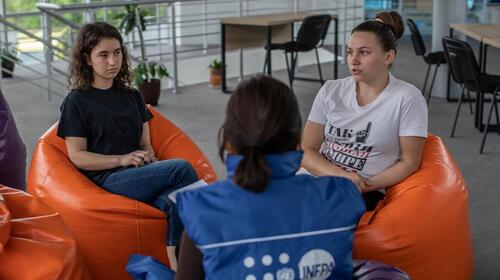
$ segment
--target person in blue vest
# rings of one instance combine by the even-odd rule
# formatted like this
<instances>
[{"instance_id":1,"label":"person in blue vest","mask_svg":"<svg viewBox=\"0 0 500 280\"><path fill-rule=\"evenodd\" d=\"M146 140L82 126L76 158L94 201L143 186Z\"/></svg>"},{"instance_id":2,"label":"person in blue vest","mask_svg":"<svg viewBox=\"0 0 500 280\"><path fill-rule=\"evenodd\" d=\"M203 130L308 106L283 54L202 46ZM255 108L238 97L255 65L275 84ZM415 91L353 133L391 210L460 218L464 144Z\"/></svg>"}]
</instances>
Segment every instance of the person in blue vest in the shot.
<instances>
[{"instance_id":1,"label":"person in blue vest","mask_svg":"<svg viewBox=\"0 0 500 280\"><path fill-rule=\"evenodd\" d=\"M298 106L295 96L285 84L268 76L257 76L241 82L232 95L227 106L225 122L220 133L220 155L227 165L228 178L205 187L177 194L178 211L185 228L182 238L176 279L323 279L352 279L352 254L353 232L365 208L362 197L353 182L347 178L326 176L295 175L300 165L303 154L300 148L300 142L302 125Z\"/></svg>"}]
</instances>

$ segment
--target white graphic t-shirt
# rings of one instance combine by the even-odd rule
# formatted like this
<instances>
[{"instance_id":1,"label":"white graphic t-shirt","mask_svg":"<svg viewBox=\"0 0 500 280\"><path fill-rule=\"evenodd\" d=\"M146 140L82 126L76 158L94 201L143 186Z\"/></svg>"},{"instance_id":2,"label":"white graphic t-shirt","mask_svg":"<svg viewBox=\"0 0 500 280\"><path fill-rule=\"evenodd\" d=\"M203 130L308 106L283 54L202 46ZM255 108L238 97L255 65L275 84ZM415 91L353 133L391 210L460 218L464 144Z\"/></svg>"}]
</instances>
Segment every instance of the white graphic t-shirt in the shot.
<instances>
[{"instance_id":1,"label":"white graphic t-shirt","mask_svg":"<svg viewBox=\"0 0 500 280\"><path fill-rule=\"evenodd\" d=\"M414 86L396 78L389 74L389 83L380 95L372 102L364 106L358 104L355 91L356 85L352 77L342 79L327 81L319 91L313 104L308 120L325 126L325 140L320 150L324 157L346 170L356 172L366 178L376 175L396 163L399 159L400 150L399 141L399 136L412 136L427 137L428 127L428 115L426 103L420 91Z\"/></svg>"}]
</instances>

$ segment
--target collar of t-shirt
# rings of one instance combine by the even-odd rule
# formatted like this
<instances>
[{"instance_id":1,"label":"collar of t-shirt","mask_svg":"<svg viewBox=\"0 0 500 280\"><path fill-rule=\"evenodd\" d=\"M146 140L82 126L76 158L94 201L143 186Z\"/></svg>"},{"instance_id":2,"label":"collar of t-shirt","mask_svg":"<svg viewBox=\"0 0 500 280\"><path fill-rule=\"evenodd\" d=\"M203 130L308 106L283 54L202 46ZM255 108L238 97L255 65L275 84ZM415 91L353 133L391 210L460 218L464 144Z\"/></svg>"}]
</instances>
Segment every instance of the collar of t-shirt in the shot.
<instances>
[{"instance_id":1,"label":"collar of t-shirt","mask_svg":"<svg viewBox=\"0 0 500 280\"><path fill-rule=\"evenodd\" d=\"M385 93L387 92L391 90L391 89L394 85L396 80L394 76L393 76L391 72L388 73L389 77L389 82L376 99L369 103L362 106L358 103L356 96L356 82L351 77L351 81L349 85L349 86L354 93L351 97L351 102L356 109L360 110L367 109L377 103L384 99L387 94Z\"/></svg>"}]
</instances>

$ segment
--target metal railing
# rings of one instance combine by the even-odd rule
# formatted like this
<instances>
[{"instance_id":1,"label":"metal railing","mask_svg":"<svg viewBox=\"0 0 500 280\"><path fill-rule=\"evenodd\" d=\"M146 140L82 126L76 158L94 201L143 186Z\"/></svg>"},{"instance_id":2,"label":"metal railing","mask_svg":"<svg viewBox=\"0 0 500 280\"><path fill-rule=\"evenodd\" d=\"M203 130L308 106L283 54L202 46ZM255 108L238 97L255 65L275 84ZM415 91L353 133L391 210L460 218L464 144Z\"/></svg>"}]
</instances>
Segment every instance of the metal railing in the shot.
<instances>
[{"instance_id":1,"label":"metal railing","mask_svg":"<svg viewBox=\"0 0 500 280\"><path fill-rule=\"evenodd\" d=\"M148 16L145 37L145 42L149 48L148 53L148 58L155 58L172 63L172 91L177 93L180 82L178 74L178 61L182 59L208 55L220 47L220 28L219 19L226 17L230 17L282 12L293 12L330 13L339 15L339 42L342 55L345 59L345 43L351 29L364 18L364 9L363 0L281 0L277 1L259 0L207 0L185 1L143 0L141 1L118 1L98 3L72 4L64 5L48 3L37 3L38 12L14 13L0 17L0 21L5 27L23 34L44 46L44 60L46 67L47 88L49 99L55 91L54 84L67 86L57 80L55 76L66 75L66 71L58 67L58 61L68 62L70 48L73 43L75 33L86 20L105 20L110 21L110 15L126 4L137 4L142 7L154 10L154 15ZM14 23L10 20L25 16L36 16L40 16L42 20L42 38ZM135 32L131 32L128 36L123 37L129 49L133 61L139 60L133 55L138 46ZM67 30L66 38L59 38L53 35L53 30L57 24L66 26ZM64 16L68 13L81 13L85 15L83 22L76 22L69 20ZM243 73L242 62L242 51L240 51L240 77ZM51 43L58 41L59 46Z\"/></svg>"},{"instance_id":2,"label":"metal railing","mask_svg":"<svg viewBox=\"0 0 500 280\"><path fill-rule=\"evenodd\" d=\"M154 4L162 4L167 6L171 9L172 17L175 19L175 8L172 4L176 3L176 1L155 0L143 0L139 1L122 1L98 3L78 4L63 5L48 3L37 3L37 8L43 13L43 17L45 18L43 32L45 42L52 42L51 25L51 19L54 19L68 25L71 28L77 30L81 27L81 25L70 21L61 15L67 12L79 11L84 10L87 14L87 19L94 21L96 17L95 14L96 10L105 8L108 9L114 7L122 7L126 5L140 5L142 6ZM52 92L50 81L54 80L51 78L53 66L52 65L53 56L52 46L50 45L45 51L46 55L47 75L48 77L49 99ZM174 67L173 71L174 73L174 87L173 91L176 92L178 87L177 70L177 53L174 49L173 55ZM70 42L74 41L73 30L70 30ZM132 55L130 55L132 61L138 61L139 59ZM171 24L175 32L175 20L174 19ZM176 44L172 45L175 49ZM175 41L175 33L173 31L174 37Z\"/></svg>"}]
</instances>

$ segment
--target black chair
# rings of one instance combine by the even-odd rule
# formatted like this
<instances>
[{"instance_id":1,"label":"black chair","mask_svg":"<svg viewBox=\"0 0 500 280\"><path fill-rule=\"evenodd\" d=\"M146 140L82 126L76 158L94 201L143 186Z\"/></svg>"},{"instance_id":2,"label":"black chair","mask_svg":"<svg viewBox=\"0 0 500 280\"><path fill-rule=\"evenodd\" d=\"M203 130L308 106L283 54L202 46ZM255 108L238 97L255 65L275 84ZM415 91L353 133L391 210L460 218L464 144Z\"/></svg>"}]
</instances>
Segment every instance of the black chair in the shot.
<instances>
[{"instance_id":1,"label":"black chair","mask_svg":"<svg viewBox=\"0 0 500 280\"><path fill-rule=\"evenodd\" d=\"M331 15L325 14L323 15L319 15L309 16L304 19L295 40L278 44L271 44L271 50L283 50L285 55L287 70L289 78L290 87L293 87L293 80L319 81L322 85L324 82L317 48L322 47L326 36L331 19ZM313 50L315 50L320 80L301 77L295 77L295 71L298 54L298 52L307 52ZM263 73L266 68L268 61L268 56L266 56ZM290 60L289 62L288 55L290 53Z\"/></svg>"},{"instance_id":2,"label":"black chair","mask_svg":"<svg viewBox=\"0 0 500 280\"><path fill-rule=\"evenodd\" d=\"M477 122L478 128L481 129L482 123L482 106L478 103L483 101L484 94L492 94L491 104L480 148L482 154L491 118L492 112L494 107L496 116L497 126L500 125L500 120L497 105L497 95L500 88L500 76L496 75L491 75L484 73L480 73L479 67L476 58L472 49L466 42L445 36L442 41L445 54L453 79L458 83L462 83L462 92L460 97L454 122L451 135L452 138L455 132L456 126L464 96L464 88L473 92L477 92L477 103L476 112Z\"/></svg>"},{"instance_id":3,"label":"black chair","mask_svg":"<svg viewBox=\"0 0 500 280\"><path fill-rule=\"evenodd\" d=\"M426 91L425 93L428 80L428 78L432 65L435 65L435 69L427 98L427 104L429 104L430 99L436 75L438 69L441 64L445 64L446 62L445 56L443 51L438 51L434 52L426 53L426 48L421 35L415 23L412 19L407 19L406 22L409 28L411 33L411 37L414 49L417 56L423 56L424 60L428 65L424 85L422 89L422 93L425 97Z\"/></svg>"}]
</instances>

